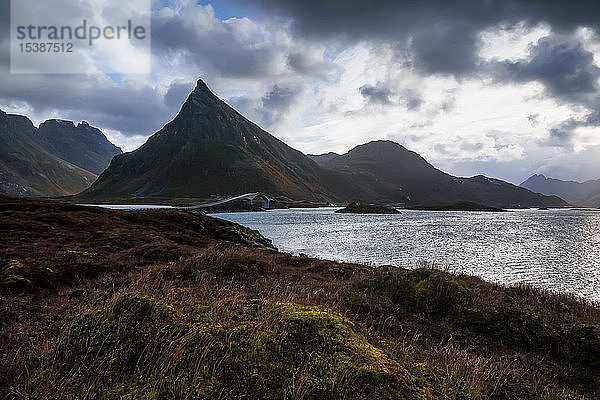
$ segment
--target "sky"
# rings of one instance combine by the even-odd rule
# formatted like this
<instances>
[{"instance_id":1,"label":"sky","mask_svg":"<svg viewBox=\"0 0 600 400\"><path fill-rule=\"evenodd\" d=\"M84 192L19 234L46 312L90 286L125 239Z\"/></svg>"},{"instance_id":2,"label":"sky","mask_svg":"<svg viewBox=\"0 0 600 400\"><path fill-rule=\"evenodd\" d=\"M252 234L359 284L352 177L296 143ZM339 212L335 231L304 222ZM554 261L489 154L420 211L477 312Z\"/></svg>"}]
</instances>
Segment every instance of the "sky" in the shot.
<instances>
[{"instance_id":1,"label":"sky","mask_svg":"<svg viewBox=\"0 0 600 400\"><path fill-rule=\"evenodd\" d=\"M600 3L594 1L502 0L435 0L429 1L363 0L160 0L152 2L151 29L151 73L122 75L95 70L87 74L11 74L9 54L9 0L0 0L0 110L28 115L36 125L51 117L87 122L103 130L112 142L130 152L174 117L199 78L205 81L213 92L270 133L305 153L347 152L356 145L379 139L393 140L420 154L439 169L458 176L488 175L518 184L534 173L570 180L600 179Z\"/></svg>"}]
</instances>

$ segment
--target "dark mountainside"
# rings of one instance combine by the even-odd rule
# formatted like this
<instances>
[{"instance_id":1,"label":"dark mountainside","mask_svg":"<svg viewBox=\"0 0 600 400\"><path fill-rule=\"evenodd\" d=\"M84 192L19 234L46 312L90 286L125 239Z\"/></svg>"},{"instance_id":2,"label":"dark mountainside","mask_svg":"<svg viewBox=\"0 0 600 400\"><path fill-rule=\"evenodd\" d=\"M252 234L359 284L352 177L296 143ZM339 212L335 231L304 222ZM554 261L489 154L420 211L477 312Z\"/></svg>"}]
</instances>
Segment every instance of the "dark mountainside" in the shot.
<instances>
[{"instance_id":1,"label":"dark mountainside","mask_svg":"<svg viewBox=\"0 0 600 400\"><path fill-rule=\"evenodd\" d=\"M331 160L340 156L340 155L334 152L331 152L323 154L317 155L308 154L307 156L321 166L326 166Z\"/></svg>"},{"instance_id":2,"label":"dark mountainside","mask_svg":"<svg viewBox=\"0 0 600 400\"><path fill-rule=\"evenodd\" d=\"M600 207L600 187L598 187L589 194L580 204L595 207Z\"/></svg>"},{"instance_id":3,"label":"dark mountainside","mask_svg":"<svg viewBox=\"0 0 600 400\"><path fill-rule=\"evenodd\" d=\"M22 196L61 196L75 194L87 188L96 179L96 175L62 159L48 151L38 134L38 130L27 117L16 115L7 114L0 110L0 193Z\"/></svg>"},{"instance_id":4,"label":"dark mountainside","mask_svg":"<svg viewBox=\"0 0 600 400\"><path fill-rule=\"evenodd\" d=\"M242 116L214 95L202 81L198 81L197 87L190 95L175 119L149 138L145 144L135 151L115 157L110 166L92 187L79 197L100 199L123 198L160 198L189 197L206 198L215 194L226 196L258 191L291 199L325 201L333 197L324 184L317 164L298 151L288 146Z\"/></svg>"},{"instance_id":5,"label":"dark mountainside","mask_svg":"<svg viewBox=\"0 0 600 400\"><path fill-rule=\"evenodd\" d=\"M344 155L333 157L328 153L329 162L325 162L325 156L318 156L321 165L333 175L340 178L331 180L332 189L337 193L344 193L349 201L369 202L376 201L381 204L404 203L408 205L442 202L446 203L469 202L503 208L540 206L551 207L567 206L563 200L554 196L550 197L537 194L500 180L479 175L471 178L458 178L445 173L435 168L418 154L390 141L374 141L354 148Z\"/></svg>"},{"instance_id":6,"label":"dark mountainside","mask_svg":"<svg viewBox=\"0 0 600 400\"><path fill-rule=\"evenodd\" d=\"M543 175L535 174L519 185L536 193L541 193L547 195L556 195L575 205L584 206L600 206L600 180L591 180L580 183L575 181L566 181L547 177Z\"/></svg>"},{"instance_id":7,"label":"dark mountainside","mask_svg":"<svg viewBox=\"0 0 600 400\"><path fill-rule=\"evenodd\" d=\"M39 126L38 133L40 139L50 153L55 155L60 158L80 167L97 175L101 174L109 165L111 160L115 155L122 154L122 150L110 142L99 129L91 126L85 121L81 122L77 126L71 121L52 119L46 121Z\"/></svg>"},{"instance_id":8,"label":"dark mountainside","mask_svg":"<svg viewBox=\"0 0 600 400\"><path fill-rule=\"evenodd\" d=\"M76 197L79 201L103 201L167 200L175 198L191 198L206 199L213 196L228 196L260 191L285 201L296 200L319 202L359 202L380 204L467 201L497 207L566 206L565 202L556 197L546 197L502 181L481 176L470 178L455 178L436 169L417 154L393 142L381 141L361 145L341 156L334 153L309 157L285 144L245 118L214 95L202 81L198 81L197 87L190 95L175 119L154 135L141 147L133 152L115 157L110 166L88 190Z\"/></svg>"}]
</instances>

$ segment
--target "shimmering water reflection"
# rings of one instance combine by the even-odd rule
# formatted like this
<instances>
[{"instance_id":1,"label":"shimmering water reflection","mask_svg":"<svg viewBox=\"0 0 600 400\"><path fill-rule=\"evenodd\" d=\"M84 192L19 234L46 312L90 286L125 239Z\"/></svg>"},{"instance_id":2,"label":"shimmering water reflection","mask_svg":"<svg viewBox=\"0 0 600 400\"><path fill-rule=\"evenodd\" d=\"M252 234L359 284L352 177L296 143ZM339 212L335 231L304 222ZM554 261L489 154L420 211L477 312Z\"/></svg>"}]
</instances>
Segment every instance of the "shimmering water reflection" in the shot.
<instances>
[{"instance_id":1,"label":"shimmering water reflection","mask_svg":"<svg viewBox=\"0 0 600 400\"><path fill-rule=\"evenodd\" d=\"M523 283L551 290L576 294L589 299L600 300L600 212L580 210L519 210L503 213L465 212L436 212L403 210L401 215L371 215L335 214L332 208L294 209L249 213L222 213L213 215L260 231L265 236L271 238L280 249L294 254L304 253L316 257L344 261L355 261L377 265L390 264L398 266L413 267L424 261L434 263L440 268L479 276L487 280L507 284Z\"/></svg>"}]
</instances>

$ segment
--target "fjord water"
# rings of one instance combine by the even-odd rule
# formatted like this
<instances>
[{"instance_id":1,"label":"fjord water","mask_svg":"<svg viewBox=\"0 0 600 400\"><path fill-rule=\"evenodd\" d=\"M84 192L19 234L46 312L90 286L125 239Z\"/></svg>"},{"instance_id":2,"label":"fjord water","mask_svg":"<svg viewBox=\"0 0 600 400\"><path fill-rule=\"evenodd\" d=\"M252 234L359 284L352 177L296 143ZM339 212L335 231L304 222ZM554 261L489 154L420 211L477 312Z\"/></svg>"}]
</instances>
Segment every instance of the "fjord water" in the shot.
<instances>
[{"instance_id":1,"label":"fjord water","mask_svg":"<svg viewBox=\"0 0 600 400\"><path fill-rule=\"evenodd\" d=\"M304 253L314 257L343 261L355 261L377 265L388 264L411 268L426 262L451 272L475 275L487 280L504 284L526 284L554 291L575 294L591 300L600 300L600 212L584 210L518 210L502 213L478 212L443 212L403 210L401 215L380 215L336 214L333 208L272 210L263 212L220 213L215 216L258 230L273 241L280 250L295 254Z\"/></svg>"}]
</instances>

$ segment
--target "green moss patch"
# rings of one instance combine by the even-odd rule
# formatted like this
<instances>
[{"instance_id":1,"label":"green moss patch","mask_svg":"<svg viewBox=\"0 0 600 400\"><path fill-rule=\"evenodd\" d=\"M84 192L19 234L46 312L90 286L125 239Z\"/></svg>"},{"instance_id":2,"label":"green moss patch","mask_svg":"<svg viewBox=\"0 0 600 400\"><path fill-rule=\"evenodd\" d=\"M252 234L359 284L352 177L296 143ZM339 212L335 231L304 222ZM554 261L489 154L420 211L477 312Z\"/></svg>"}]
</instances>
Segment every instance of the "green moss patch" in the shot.
<instances>
[{"instance_id":1,"label":"green moss patch","mask_svg":"<svg viewBox=\"0 0 600 400\"><path fill-rule=\"evenodd\" d=\"M56 274L52 268L47 267L34 263L24 263L18 260L12 259L8 260L0 260L0 288L19 290L30 289L37 285L52 286Z\"/></svg>"},{"instance_id":2,"label":"green moss patch","mask_svg":"<svg viewBox=\"0 0 600 400\"><path fill-rule=\"evenodd\" d=\"M183 319L174 308L143 295L133 294L119 297L111 308L87 315L73 325L27 385L27 394L41 398L62 392L65 398L137 398L219 399L344 399L427 399L428 392L423 382L414 378L404 367L379 348L372 345L352 322L339 315L318 307L309 307L288 303L265 303L261 301L248 301L234 305L224 320L212 321L203 314L193 322Z\"/></svg>"}]
</instances>

